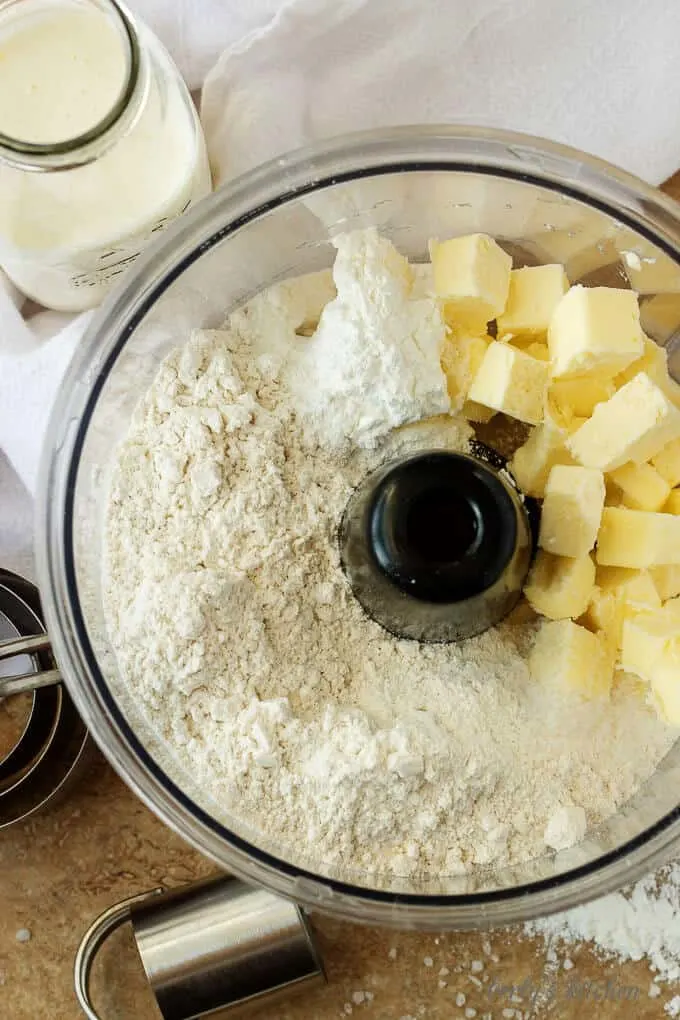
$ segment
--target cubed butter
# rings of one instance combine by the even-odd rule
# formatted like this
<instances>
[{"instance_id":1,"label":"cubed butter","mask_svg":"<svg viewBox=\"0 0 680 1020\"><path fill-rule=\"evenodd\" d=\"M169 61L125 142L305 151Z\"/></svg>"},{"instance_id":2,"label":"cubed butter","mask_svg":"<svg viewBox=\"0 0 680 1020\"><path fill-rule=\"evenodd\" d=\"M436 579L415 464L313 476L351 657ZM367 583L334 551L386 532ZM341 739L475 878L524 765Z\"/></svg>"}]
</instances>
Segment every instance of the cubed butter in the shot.
<instances>
[{"instance_id":1,"label":"cubed butter","mask_svg":"<svg viewBox=\"0 0 680 1020\"><path fill-rule=\"evenodd\" d=\"M676 647L656 664L650 678L650 682L655 706L660 717L673 726L680 727L680 651Z\"/></svg>"},{"instance_id":2,"label":"cubed butter","mask_svg":"<svg viewBox=\"0 0 680 1020\"><path fill-rule=\"evenodd\" d=\"M635 674L650 684L655 706L662 718L674 725L680 726L680 606L676 607L677 599L672 599L664 608L653 611L643 611L624 621L621 648L621 665L627 671Z\"/></svg>"},{"instance_id":3,"label":"cubed butter","mask_svg":"<svg viewBox=\"0 0 680 1020\"><path fill-rule=\"evenodd\" d=\"M588 418L592 413L596 405L609 399L615 392L615 385L610 379L600 378L595 375L554 381L550 387L549 397L557 407L561 414L568 418L576 416Z\"/></svg>"},{"instance_id":4,"label":"cubed butter","mask_svg":"<svg viewBox=\"0 0 680 1020\"><path fill-rule=\"evenodd\" d=\"M511 272L508 296L504 311L497 317L498 333L507 331L523 335L537 335L546 333L551 319L557 305L570 286L562 264L547 264L542 266L520 268Z\"/></svg>"},{"instance_id":5,"label":"cubed butter","mask_svg":"<svg viewBox=\"0 0 680 1020\"><path fill-rule=\"evenodd\" d=\"M598 566L596 572L596 584L603 592L616 594L626 604L635 608L658 608L661 604L661 598L650 570L641 570L612 566Z\"/></svg>"},{"instance_id":6,"label":"cubed butter","mask_svg":"<svg viewBox=\"0 0 680 1020\"><path fill-rule=\"evenodd\" d=\"M680 485L680 436L664 446L652 459L652 463L657 472L666 480L671 489Z\"/></svg>"},{"instance_id":7,"label":"cubed butter","mask_svg":"<svg viewBox=\"0 0 680 1020\"><path fill-rule=\"evenodd\" d=\"M570 620L559 620L542 623L529 658L530 674L536 682L579 694L587 699L608 697L613 677L611 655L602 636L594 633Z\"/></svg>"},{"instance_id":8,"label":"cubed butter","mask_svg":"<svg viewBox=\"0 0 680 1020\"><path fill-rule=\"evenodd\" d=\"M634 509L653 511L661 510L670 495L670 486L654 467L647 463L637 464L629 462L610 472L609 477L620 489L624 506Z\"/></svg>"},{"instance_id":9,"label":"cubed butter","mask_svg":"<svg viewBox=\"0 0 680 1020\"><path fill-rule=\"evenodd\" d=\"M624 620L622 632L620 663L625 671L634 673L650 683L656 663L667 655L680 641L677 614L665 608L653 610L642 610Z\"/></svg>"},{"instance_id":10,"label":"cubed butter","mask_svg":"<svg viewBox=\"0 0 680 1020\"><path fill-rule=\"evenodd\" d=\"M605 591L595 584L592 590L590 599L586 611L583 615L581 622L595 633L600 630L606 631L612 624L616 614L616 608L620 603L614 592Z\"/></svg>"},{"instance_id":11,"label":"cubed butter","mask_svg":"<svg viewBox=\"0 0 680 1020\"><path fill-rule=\"evenodd\" d=\"M631 291L602 287L589 288L574 285L560 300L555 310L548 329L548 344L553 365L553 375L557 378L582 375L593 372L615 375L644 353L637 295Z\"/></svg>"},{"instance_id":12,"label":"cubed butter","mask_svg":"<svg viewBox=\"0 0 680 1020\"><path fill-rule=\"evenodd\" d=\"M595 469L578 466L558 465L552 468L546 484L540 522L539 546L557 556L580 557L584 556L594 547L600 524L604 505L605 489L603 473Z\"/></svg>"},{"instance_id":13,"label":"cubed butter","mask_svg":"<svg viewBox=\"0 0 680 1020\"><path fill-rule=\"evenodd\" d=\"M612 507L605 507L597 540L596 557L598 564L634 568L642 568L666 565L680 564L680 517L668 514Z\"/></svg>"},{"instance_id":14,"label":"cubed butter","mask_svg":"<svg viewBox=\"0 0 680 1020\"><path fill-rule=\"evenodd\" d=\"M524 589L524 595L535 611L551 619L561 619L580 616L586 611L593 592L595 576L595 564L589 555L576 558L554 556L539 549Z\"/></svg>"},{"instance_id":15,"label":"cubed butter","mask_svg":"<svg viewBox=\"0 0 680 1020\"><path fill-rule=\"evenodd\" d=\"M476 233L443 241L431 241L430 246L435 294L445 302L445 319L453 324L483 330L487 322L497 317L504 309L508 295L512 258L487 234Z\"/></svg>"},{"instance_id":16,"label":"cubed butter","mask_svg":"<svg viewBox=\"0 0 680 1020\"><path fill-rule=\"evenodd\" d=\"M647 374L640 373L622 387L607 401L597 404L592 415L567 441L567 447L577 461L586 466L611 471L629 461L644 462L655 456L665 446L680 435L680 412Z\"/></svg>"},{"instance_id":17,"label":"cubed butter","mask_svg":"<svg viewBox=\"0 0 680 1020\"><path fill-rule=\"evenodd\" d=\"M623 505L622 500L622 495L621 491L610 479L610 475L605 475L605 488L606 492L605 497L605 506L612 506L619 507Z\"/></svg>"},{"instance_id":18,"label":"cubed butter","mask_svg":"<svg viewBox=\"0 0 680 1020\"><path fill-rule=\"evenodd\" d=\"M460 334L451 333L446 336L441 355L441 365L447 380L448 393L451 400L451 412L457 414L461 411L471 384L481 364L491 339L487 337L464 333Z\"/></svg>"},{"instance_id":19,"label":"cubed butter","mask_svg":"<svg viewBox=\"0 0 680 1020\"><path fill-rule=\"evenodd\" d=\"M624 615L624 604L615 592L605 591L595 585L588 607L580 622L595 633L600 632L610 650L612 660L616 659L620 645Z\"/></svg>"},{"instance_id":20,"label":"cubed butter","mask_svg":"<svg viewBox=\"0 0 680 1020\"><path fill-rule=\"evenodd\" d=\"M635 576L621 585L617 590L624 604L626 616L645 608L661 608L661 599L650 572L646 570L635 571Z\"/></svg>"},{"instance_id":21,"label":"cubed butter","mask_svg":"<svg viewBox=\"0 0 680 1020\"><path fill-rule=\"evenodd\" d=\"M598 567L596 574L596 586L583 622L593 630L601 630L615 657L621 644L623 621L644 609L661 608L661 600L648 571L629 570L613 567Z\"/></svg>"},{"instance_id":22,"label":"cubed butter","mask_svg":"<svg viewBox=\"0 0 680 1020\"><path fill-rule=\"evenodd\" d=\"M649 572L659 596L662 601L673 599L680 594L680 565L670 565L650 568Z\"/></svg>"},{"instance_id":23,"label":"cubed butter","mask_svg":"<svg viewBox=\"0 0 680 1020\"><path fill-rule=\"evenodd\" d=\"M496 338L500 342L509 344L532 356L542 361L550 361L550 356L546 340L529 335L525 335L512 333L499 333Z\"/></svg>"},{"instance_id":24,"label":"cubed butter","mask_svg":"<svg viewBox=\"0 0 680 1020\"><path fill-rule=\"evenodd\" d=\"M641 357L630 363L628 367L616 375L614 382L618 389L640 372L646 372L670 397L670 379L667 366L667 357L665 349L647 336L643 334L643 351Z\"/></svg>"},{"instance_id":25,"label":"cubed butter","mask_svg":"<svg viewBox=\"0 0 680 1020\"><path fill-rule=\"evenodd\" d=\"M680 515L680 489L675 489L670 492L667 500L662 509L664 513L667 513L675 515Z\"/></svg>"},{"instance_id":26,"label":"cubed butter","mask_svg":"<svg viewBox=\"0 0 680 1020\"><path fill-rule=\"evenodd\" d=\"M525 353L541 361L550 362L550 354L546 343L538 341L534 341L523 346Z\"/></svg>"},{"instance_id":27,"label":"cubed butter","mask_svg":"<svg viewBox=\"0 0 680 1020\"><path fill-rule=\"evenodd\" d=\"M541 498L544 493L546 483L551 470L556 464L573 465L575 462L566 447L567 430L558 425L550 418L546 418L544 423L534 428L526 442L517 449L509 464L509 468L521 489L528 495Z\"/></svg>"},{"instance_id":28,"label":"cubed butter","mask_svg":"<svg viewBox=\"0 0 680 1020\"><path fill-rule=\"evenodd\" d=\"M507 344L495 341L488 348L468 393L470 400L530 424L540 424L544 415L544 405L549 379L549 365L534 358Z\"/></svg>"},{"instance_id":29,"label":"cubed butter","mask_svg":"<svg viewBox=\"0 0 680 1020\"><path fill-rule=\"evenodd\" d=\"M628 584L634 581L640 575L641 571L632 568L628 568L613 566L603 566L598 564L596 570L596 583L603 591L617 591Z\"/></svg>"}]
</instances>

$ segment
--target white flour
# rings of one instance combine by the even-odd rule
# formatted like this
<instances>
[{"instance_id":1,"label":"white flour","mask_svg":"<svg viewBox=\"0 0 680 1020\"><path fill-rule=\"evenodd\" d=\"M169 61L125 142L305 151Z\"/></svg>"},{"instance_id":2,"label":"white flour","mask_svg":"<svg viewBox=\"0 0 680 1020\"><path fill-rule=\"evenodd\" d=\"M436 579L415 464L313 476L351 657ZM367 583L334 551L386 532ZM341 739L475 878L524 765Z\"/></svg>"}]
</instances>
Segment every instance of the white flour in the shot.
<instances>
[{"instance_id":1,"label":"white flour","mask_svg":"<svg viewBox=\"0 0 680 1020\"><path fill-rule=\"evenodd\" d=\"M615 893L567 912L532 921L524 925L525 934L543 936L553 949L586 942L592 943L595 950L623 961L646 959L660 982L680 982L680 862L676 862L654 875L647 876L630 889ZM667 1004L666 1011L672 1016L680 1015L680 995Z\"/></svg>"},{"instance_id":2,"label":"white flour","mask_svg":"<svg viewBox=\"0 0 680 1020\"><path fill-rule=\"evenodd\" d=\"M366 472L406 443L465 449L470 435L468 424L452 418L378 437L403 421L442 409L431 302L410 299L402 260L377 252L370 240L352 249L351 269L335 275L340 296L317 338L303 336L333 292L327 275L275 287L234 315L226 330L197 334L163 364L119 452L110 504L106 566L106 606L110 631L124 677L151 722L234 828L254 831L260 844L327 874L370 874L373 885L389 885L394 876L462 875L481 865L508 865L544 853L544 830L564 838L562 819L578 818L582 807L589 825L608 816L650 774L675 737L640 700L619 686L610 703L583 703L531 685L524 658L533 627L521 618L459 645L423 645L393 638L365 616L351 594L339 563L335 533L349 494ZM384 306L383 327L388 321L390 287L410 324L392 329L400 354L377 348L378 329L366 335L371 376L364 381L348 366L373 308ZM318 343L327 376L316 377L317 395L298 406L299 388L284 386ZM427 383L401 392L392 372L420 364ZM372 442L371 450L332 447L313 436ZM342 308L356 326L342 328L337 318ZM334 353L328 322L339 323ZM301 414L311 415L312 431L301 428ZM361 292L362 266L372 274ZM407 317L423 314L423 329Z\"/></svg>"}]
</instances>

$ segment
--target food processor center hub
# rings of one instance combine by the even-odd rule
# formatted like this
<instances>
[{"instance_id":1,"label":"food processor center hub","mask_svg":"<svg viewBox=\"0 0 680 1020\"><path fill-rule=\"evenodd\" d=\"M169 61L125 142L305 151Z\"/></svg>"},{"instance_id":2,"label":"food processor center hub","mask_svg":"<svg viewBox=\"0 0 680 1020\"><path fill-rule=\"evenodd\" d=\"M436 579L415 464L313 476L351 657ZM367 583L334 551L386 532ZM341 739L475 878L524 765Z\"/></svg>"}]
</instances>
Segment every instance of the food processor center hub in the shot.
<instances>
[{"instance_id":1,"label":"food processor center hub","mask_svg":"<svg viewBox=\"0 0 680 1020\"><path fill-rule=\"evenodd\" d=\"M339 529L342 565L354 594L368 615L396 636L431 642L458 641L478 634L500 621L518 601L530 563L532 547L530 524L522 498L508 477L481 457L441 450L429 450L393 461L367 476L350 498Z\"/></svg>"}]
</instances>

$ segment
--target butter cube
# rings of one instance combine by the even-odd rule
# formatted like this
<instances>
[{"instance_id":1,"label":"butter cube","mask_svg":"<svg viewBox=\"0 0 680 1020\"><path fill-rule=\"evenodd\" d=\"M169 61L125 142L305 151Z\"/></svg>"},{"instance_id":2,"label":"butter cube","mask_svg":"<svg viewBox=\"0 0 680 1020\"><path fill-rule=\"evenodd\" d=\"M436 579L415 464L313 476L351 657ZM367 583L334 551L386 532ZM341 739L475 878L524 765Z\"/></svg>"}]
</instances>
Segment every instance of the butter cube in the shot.
<instances>
[{"instance_id":1,"label":"butter cube","mask_svg":"<svg viewBox=\"0 0 680 1020\"><path fill-rule=\"evenodd\" d=\"M491 338L465 333L460 334L448 333L441 354L441 365L447 380L448 393L451 400L451 412L457 414L461 411L468 391L491 342Z\"/></svg>"},{"instance_id":2,"label":"butter cube","mask_svg":"<svg viewBox=\"0 0 680 1020\"><path fill-rule=\"evenodd\" d=\"M623 668L648 682L652 689L654 704L662 718L674 725L680 726L680 614L677 608L670 603L661 610L641 612L624 622L621 650L621 663Z\"/></svg>"},{"instance_id":3,"label":"butter cube","mask_svg":"<svg viewBox=\"0 0 680 1020\"><path fill-rule=\"evenodd\" d=\"M549 362L550 360L550 354L546 343L535 341L528 344L523 348L525 353L539 360Z\"/></svg>"},{"instance_id":4,"label":"butter cube","mask_svg":"<svg viewBox=\"0 0 680 1020\"><path fill-rule=\"evenodd\" d=\"M668 514L611 507L605 507L602 514L602 521L597 540L596 556L598 564L636 568L680 564L680 517Z\"/></svg>"},{"instance_id":5,"label":"butter cube","mask_svg":"<svg viewBox=\"0 0 680 1020\"><path fill-rule=\"evenodd\" d=\"M670 492L667 500L662 509L664 513L676 515L680 515L680 489L675 489Z\"/></svg>"},{"instance_id":6,"label":"butter cube","mask_svg":"<svg viewBox=\"0 0 680 1020\"><path fill-rule=\"evenodd\" d=\"M605 488L606 492L605 499L605 506L612 506L619 507L623 505L623 497L621 491L610 479L610 475L605 475Z\"/></svg>"},{"instance_id":7,"label":"butter cube","mask_svg":"<svg viewBox=\"0 0 680 1020\"><path fill-rule=\"evenodd\" d=\"M673 726L680 727L680 651L676 647L656 664L652 672L650 680L655 706L660 717Z\"/></svg>"},{"instance_id":8,"label":"butter cube","mask_svg":"<svg viewBox=\"0 0 680 1020\"><path fill-rule=\"evenodd\" d=\"M609 477L618 487L622 491L622 504L628 508L652 511L658 511L664 506L670 494L670 487L661 475L649 463L637 464L629 462L610 472Z\"/></svg>"},{"instance_id":9,"label":"butter cube","mask_svg":"<svg viewBox=\"0 0 680 1020\"><path fill-rule=\"evenodd\" d=\"M568 418L575 416L590 418L596 405L609 399L615 393L615 385L611 380L594 376L587 376L555 381L550 387L549 397L554 403L562 415Z\"/></svg>"},{"instance_id":10,"label":"butter cube","mask_svg":"<svg viewBox=\"0 0 680 1020\"><path fill-rule=\"evenodd\" d=\"M640 611L623 622L620 663L623 669L633 673L650 683L656 663L678 644L679 638L678 616L675 612L664 609Z\"/></svg>"},{"instance_id":11,"label":"butter cube","mask_svg":"<svg viewBox=\"0 0 680 1020\"><path fill-rule=\"evenodd\" d=\"M581 375L593 372L612 375L623 370L643 353L643 346L637 297L634 292L604 287L588 288L578 285L573 287L562 297L555 310L548 329L548 344L553 364L553 375L557 378Z\"/></svg>"},{"instance_id":12,"label":"butter cube","mask_svg":"<svg viewBox=\"0 0 680 1020\"><path fill-rule=\"evenodd\" d=\"M488 348L468 394L470 400L530 424L538 424L543 420L545 398L549 380L549 365L534 358L509 345L494 340Z\"/></svg>"},{"instance_id":13,"label":"butter cube","mask_svg":"<svg viewBox=\"0 0 680 1020\"><path fill-rule=\"evenodd\" d=\"M641 571L632 568L628 568L613 566L603 566L598 564L596 570L596 584L604 591L617 591L629 583L634 581L640 575Z\"/></svg>"},{"instance_id":14,"label":"butter cube","mask_svg":"<svg viewBox=\"0 0 680 1020\"><path fill-rule=\"evenodd\" d=\"M586 466L611 471L630 460L640 463L654 457L667 444L680 435L680 412L647 374L641 372L605 402L597 404L592 415L567 441L567 447L577 461Z\"/></svg>"},{"instance_id":15,"label":"butter cube","mask_svg":"<svg viewBox=\"0 0 680 1020\"><path fill-rule=\"evenodd\" d=\"M674 598L680 594L680 565L670 565L650 568L649 573L661 600L664 601Z\"/></svg>"},{"instance_id":16,"label":"butter cube","mask_svg":"<svg viewBox=\"0 0 680 1020\"><path fill-rule=\"evenodd\" d=\"M509 468L521 489L528 495L541 498L544 493L546 483L551 470L556 464L573 465L575 462L565 446L567 432L550 418L546 418L544 423L534 428L526 442L517 449L509 464Z\"/></svg>"},{"instance_id":17,"label":"butter cube","mask_svg":"<svg viewBox=\"0 0 680 1020\"><path fill-rule=\"evenodd\" d=\"M636 576L622 585L618 590L619 595L623 602L625 615L628 616L644 608L661 608L661 598L649 571L636 571Z\"/></svg>"},{"instance_id":18,"label":"butter cube","mask_svg":"<svg viewBox=\"0 0 680 1020\"><path fill-rule=\"evenodd\" d=\"M447 321L460 325L484 330L487 322L493 319L503 311L508 296L512 258L487 234L476 233L439 242L433 239L430 244L430 250L435 294L445 301L445 316Z\"/></svg>"},{"instance_id":19,"label":"butter cube","mask_svg":"<svg viewBox=\"0 0 680 1020\"><path fill-rule=\"evenodd\" d=\"M529 657L529 668L531 676L536 682L577 693L587 699L608 697L613 678L611 656L602 636L591 632L570 620L558 620L544 623L540 629Z\"/></svg>"},{"instance_id":20,"label":"butter cube","mask_svg":"<svg viewBox=\"0 0 680 1020\"><path fill-rule=\"evenodd\" d=\"M600 632L611 651L612 659L615 659L619 649L624 618L624 605L617 593L603 590L596 586L593 589L587 609L580 622L594 632Z\"/></svg>"},{"instance_id":21,"label":"butter cube","mask_svg":"<svg viewBox=\"0 0 680 1020\"><path fill-rule=\"evenodd\" d=\"M652 463L657 472L664 478L669 485L671 489L680 484L680 438L676 438L661 449L652 459Z\"/></svg>"},{"instance_id":22,"label":"butter cube","mask_svg":"<svg viewBox=\"0 0 680 1020\"><path fill-rule=\"evenodd\" d=\"M562 264L549 264L540 266L520 268L511 272L508 296L504 311L497 318L498 333L508 331L524 335L539 335L546 332L555 309L560 300L569 288L569 282Z\"/></svg>"},{"instance_id":23,"label":"butter cube","mask_svg":"<svg viewBox=\"0 0 680 1020\"><path fill-rule=\"evenodd\" d=\"M579 616L585 612L593 592L595 576L595 564L589 555L583 556L578 559L554 556L539 549L524 589L525 597L535 611L552 619L560 619Z\"/></svg>"},{"instance_id":24,"label":"butter cube","mask_svg":"<svg viewBox=\"0 0 680 1020\"><path fill-rule=\"evenodd\" d=\"M550 362L550 354L547 344L544 340L535 338L529 335L519 335L511 333L505 333L497 335L497 340L517 348L525 353L542 361Z\"/></svg>"},{"instance_id":25,"label":"butter cube","mask_svg":"<svg viewBox=\"0 0 680 1020\"><path fill-rule=\"evenodd\" d=\"M592 590L589 602L586 611L582 617L582 623L594 632L608 630L614 621L619 601L615 593L605 591L595 584Z\"/></svg>"},{"instance_id":26,"label":"butter cube","mask_svg":"<svg viewBox=\"0 0 680 1020\"><path fill-rule=\"evenodd\" d=\"M661 604L661 598L653 579L652 572L647 570L640 570L611 566L598 566L596 572L596 582L601 591L615 594L627 605L636 608L658 608Z\"/></svg>"},{"instance_id":27,"label":"butter cube","mask_svg":"<svg viewBox=\"0 0 680 1020\"><path fill-rule=\"evenodd\" d=\"M584 621L591 629L603 631L608 644L615 655L620 647L624 620L636 614L642 609L661 608L661 600L648 571L636 571L613 567L597 567L596 586L593 592Z\"/></svg>"},{"instance_id":28,"label":"butter cube","mask_svg":"<svg viewBox=\"0 0 680 1020\"><path fill-rule=\"evenodd\" d=\"M552 468L546 484L540 524L539 546L558 556L583 557L594 547L603 511L605 495L604 477L601 471L584 467L558 465Z\"/></svg>"},{"instance_id":29,"label":"butter cube","mask_svg":"<svg viewBox=\"0 0 680 1020\"><path fill-rule=\"evenodd\" d=\"M617 374L614 381L618 389L641 371L645 372L670 396L671 387L667 384L671 383L667 365L667 357L665 349L647 336L643 334L643 352L641 357L632 362L621 372Z\"/></svg>"}]
</instances>

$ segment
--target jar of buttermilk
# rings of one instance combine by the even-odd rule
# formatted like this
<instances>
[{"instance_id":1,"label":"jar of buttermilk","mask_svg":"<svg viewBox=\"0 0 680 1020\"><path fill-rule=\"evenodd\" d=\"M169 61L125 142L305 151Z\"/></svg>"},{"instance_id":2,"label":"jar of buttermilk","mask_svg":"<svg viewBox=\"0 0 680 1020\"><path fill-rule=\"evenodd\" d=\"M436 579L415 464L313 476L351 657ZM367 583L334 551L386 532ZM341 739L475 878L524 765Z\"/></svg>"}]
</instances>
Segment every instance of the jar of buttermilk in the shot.
<instances>
[{"instance_id":1,"label":"jar of buttermilk","mask_svg":"<svg viewBox=\"0 0 680 1020\"><path fill-rule=\"evenodd\" d=\"M97 305L154 234L212 188L205 145L194 104L171 58L151 32L115 0L0 0L0 266L24 293L50 309L76 311Z\"/></svg>"}]
</instances>

